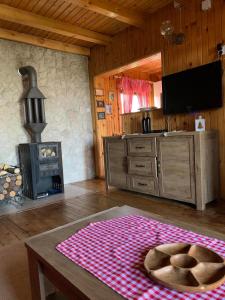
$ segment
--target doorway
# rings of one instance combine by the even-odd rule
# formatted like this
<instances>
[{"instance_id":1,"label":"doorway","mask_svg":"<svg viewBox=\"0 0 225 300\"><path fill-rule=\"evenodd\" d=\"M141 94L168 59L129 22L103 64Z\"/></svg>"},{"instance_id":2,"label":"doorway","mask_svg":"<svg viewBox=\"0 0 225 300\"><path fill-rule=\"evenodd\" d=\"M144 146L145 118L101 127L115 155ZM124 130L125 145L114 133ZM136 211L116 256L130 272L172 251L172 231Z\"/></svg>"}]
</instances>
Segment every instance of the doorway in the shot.
<instances>
[{"instance_id":1,"label":"doorway","mask_svg":"<svg viewBox=\"0 0 225 300\"><path fill-rule=\"evenodd\" d=\"M95 122L96 126L95 131L95 148L96 170L97 177L104 178L104 160L103 137L108 136L127 134L138 133L142 132L141 122L143 114L141 111L146 108L142 106L151 107L155 107L158 109L154 113L154 119L153 126L157 129L164 126L163 124L159 124L159 121L164 122L162 115L161 105L162 83L162 62L161 53L157 53L153 55L119 68L110 71L95 77L94 80L94 100ZM137 88L133 88L132 93L129 97L130 104L127 108L127 92L120 83L124 81L135 86L144 86L146 90L141 89L141 92ZM139 94L142 93L146 92L145 96Z\"/></svg>"}]
</instances>

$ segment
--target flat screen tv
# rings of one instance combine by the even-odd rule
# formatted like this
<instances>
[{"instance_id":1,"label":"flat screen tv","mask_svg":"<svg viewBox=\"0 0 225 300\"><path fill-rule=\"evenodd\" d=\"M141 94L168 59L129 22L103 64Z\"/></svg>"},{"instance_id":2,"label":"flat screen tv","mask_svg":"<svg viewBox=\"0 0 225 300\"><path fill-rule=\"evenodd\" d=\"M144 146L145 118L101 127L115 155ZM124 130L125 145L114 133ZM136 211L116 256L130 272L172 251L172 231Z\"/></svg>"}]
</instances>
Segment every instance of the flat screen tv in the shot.
<instances>
[{"instance_id":1,"label":"flat screen tv","mask_svg":"<svg viewBox=\"0 0 225 300\"><path fill-rule=\"evenodd\" d=\"M167 76L162 77L163 101L163 108L164 114L173 114L195 112L208 109L217 108L222 106L222 65L220 60L215 62Z\"/></svg>"}]
</instances>

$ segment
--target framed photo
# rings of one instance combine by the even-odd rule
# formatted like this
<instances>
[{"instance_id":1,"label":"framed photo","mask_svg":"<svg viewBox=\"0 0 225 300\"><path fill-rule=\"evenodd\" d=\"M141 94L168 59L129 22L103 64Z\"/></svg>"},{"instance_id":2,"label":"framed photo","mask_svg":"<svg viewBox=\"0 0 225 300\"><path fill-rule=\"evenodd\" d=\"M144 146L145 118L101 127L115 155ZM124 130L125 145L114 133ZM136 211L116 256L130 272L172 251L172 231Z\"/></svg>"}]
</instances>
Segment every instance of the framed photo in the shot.
<instances>
[{"instance_id":1,"label":"framed photo","mask_svg":"<svg viewBox=\"0 0 225 300\"><path fill-rule=\"evenodd\" d=\"M98 120L102 120L105 119L105 112L98 112L97 115Z\"/></svg>"},{"instance_id":2,"label":"framed photo","mask_svg":"<svg viewBox=\"0 0 225 300\"><path fill-rule=\"evenodd\" d=\"M112 105L110 104L106 104L105 106L106 114L111 115L112 115Z\"/></svg>"},{"instance_id":3,"label":"framed photo","mask_svg":"<svg viewBox=\"0 0 225 300\"><path fill-rule=\"evenodd\" d=\"M109 91L109 100L114 101L114 97L115 97L114 91Z\"/></svg>"},{"instance_id":4,"label":"framed photo","mask_svg":"<svg viewBox=\"0 0 225 300\"><path fill-rule=\"evenodd\" d=\"M100 100L95 101L97 102L97 107L102 107L100 108L105 107L105 105L104 101Z\"/></svg>"},{"instance_id":5,"label":"framed photo","mask_svg":"<svg viewBox=\"0 0 225 300\"><path fill-rule=\"evenodd\" d=\"M104 96L104 90L102 89L95 89L95 96Z\"/></svg>"}]
</instances>

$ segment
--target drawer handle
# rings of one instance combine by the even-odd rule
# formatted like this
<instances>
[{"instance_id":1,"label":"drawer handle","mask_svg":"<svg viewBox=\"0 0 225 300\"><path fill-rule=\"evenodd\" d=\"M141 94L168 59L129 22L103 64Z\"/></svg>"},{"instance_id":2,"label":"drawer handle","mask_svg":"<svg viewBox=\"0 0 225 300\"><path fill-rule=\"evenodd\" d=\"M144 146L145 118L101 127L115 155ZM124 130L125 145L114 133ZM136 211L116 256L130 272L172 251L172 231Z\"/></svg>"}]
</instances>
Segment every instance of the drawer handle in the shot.
<instances>
[{"instance_id":1,"label":"drawer handle","mask_svg":"<svg viewBox=\"0 0 225 300\"><path fill-rule=\"evenodd\" d=\"M144 183L140 183L139 181L138 185L141 186L146 186L148 185Z\"/></svg>"},{"instance_id":2,"label":"drawer handle","mask_svg":"<svg viewBox=\"0 0 225 300\"><path fill-rule=\"evenodd\" d=\"M135 167L140 168L144 168L146 166L144 165L135 165Z\"/></svg>"},{"instance_id":3,"label":"drawer handle","mask_svg":"<svg viewBox=\"0 0 225 300\"><path fill-rule=\"evenodd\" d=\"M136 146L136 149L144 149L146 147L142 146Z\"/></svg>"}]
</instances>

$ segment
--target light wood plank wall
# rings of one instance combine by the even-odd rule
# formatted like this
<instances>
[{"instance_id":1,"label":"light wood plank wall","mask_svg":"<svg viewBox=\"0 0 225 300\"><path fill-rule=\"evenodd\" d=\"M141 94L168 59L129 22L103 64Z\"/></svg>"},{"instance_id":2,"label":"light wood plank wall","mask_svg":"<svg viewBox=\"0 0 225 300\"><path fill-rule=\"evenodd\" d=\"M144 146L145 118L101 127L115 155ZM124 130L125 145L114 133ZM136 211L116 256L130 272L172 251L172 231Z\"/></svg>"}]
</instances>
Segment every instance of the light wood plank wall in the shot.
<instances>
[{"instance_id":1,"label":"light wood plank wall","mask_svg":"<svg viewBox=\"0 0 225 300\"><path fill-rule=\"evenodd\" d=\"M94 79L94 89L100 89L104 91L104 96L93 96L94 100L95 122L95 134L96 138L95 143L95 150L96 172L97 176L103 178L104 176L104 164L103 145L102 138L105 136L111 136L115 134L121 134L121 124L119 108L118 101L118 96L116 86L116 80L112 77L108 77L106 78L102 77L98 77ZM106 114L105 115L106 118L103 120L98 120L97 115L98 112L105 112L105 108L97 107L97 101L99 100L104 101L105 104L112 104L112 115ZM114 92L114 101L109 100L109 91Z\"/></svg>"},{"instance_id":2,"label":"light wood plank wall","mask_svg":"<svg viewBox=\"0 0 225 300\"><path fill-rule=\"evenodd\" d=\"M206 12L201 11L201 0L184 0L185 5L182 11L182 26L186 36L185 44L181 45L171 45L160 36L160 26L163 21L169 19L175 24L175 28L179 29L179 13L175 11L172 4L164 8L152 15L146 23L145 31L133 28L129 28L113 37L113 43L105 47L98 46L91 49L90 70L91 79L95 75L100 74L156 53L162 50L163 66L163 75L169 74L186 69L211 62L217 59L216 49L216 45L221 42L225 41L225 1L221 0L214 0L212 9ZM206 125L207 129L218 129L220 142L220 163L221 185L221 195L225 200L225 185L221 183L225 182L225 104L222 108L201 113L206 119ZM185 129L194 130L194 115L173 115L170 120L170 128L178 130ZM132 132L131 127L139 126L138 116L126 116L124 122L124 127ZM153 117L153 123L155 128L165 128L165 120L162 114L157 112ZM225 76L222 83L225 89ZM225 68L225 61L223 57L223 64Z\"/></svg>"}]
</instances>

